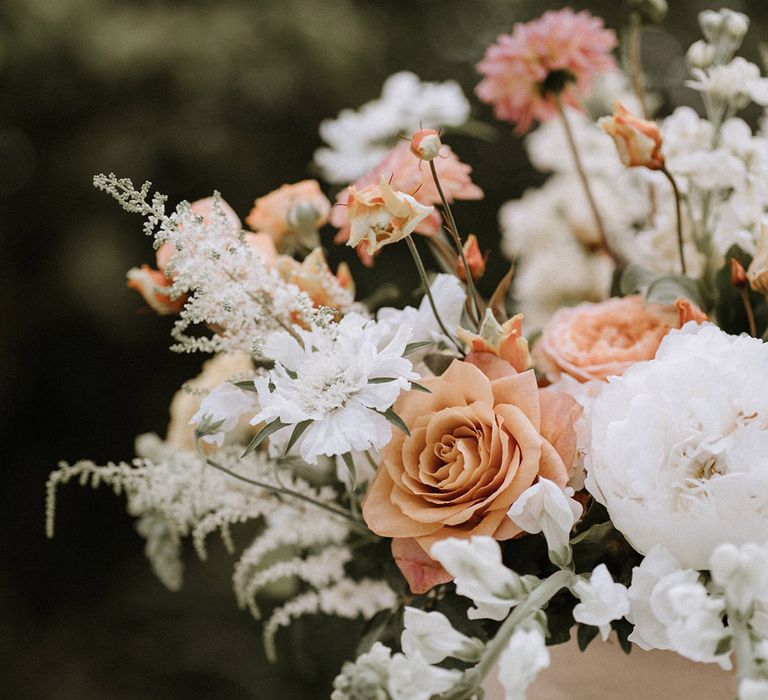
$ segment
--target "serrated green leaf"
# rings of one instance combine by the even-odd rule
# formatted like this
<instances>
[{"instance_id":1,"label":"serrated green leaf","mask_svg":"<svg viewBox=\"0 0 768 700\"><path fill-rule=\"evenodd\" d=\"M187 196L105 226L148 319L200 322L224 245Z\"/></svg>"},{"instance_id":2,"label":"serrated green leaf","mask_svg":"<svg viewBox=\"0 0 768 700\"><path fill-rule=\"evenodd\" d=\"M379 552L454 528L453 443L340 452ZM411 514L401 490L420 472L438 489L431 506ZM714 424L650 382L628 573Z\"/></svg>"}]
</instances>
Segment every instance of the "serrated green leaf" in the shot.
<instances>
[{"instance_id":1,"label":"serrated green leaf","mask_svg":"<svg viewBox=\"0 0 768 700\"><path fill-rule=\"evenodd\" d=\"M356 489L356 470L353 458L351 453L347 452L347 453L342 454L342 458L349 472L351 481L351 490L354 492Z\"/></svg>"},{"instance_id":2,"label":"serrated green leaf","mask_svg":"<svg viewBox=\"0 0 768 700\"><path fill-rule=\"evenodd\" d=\"M289 425L282 422L277 418L263 427L254 437L250 442L242 456L245 457L256 449L265 439L278 430Z\"/></svg>"},{"instance_id":3,"label":"serrated green leaf","mask_svg":"<svg viewBox=\"0 0 768 700\"><path fill-rule=\"evenodd\" d=\"M411 381L411 389L422 392L427 393L432 393L431 390L424 386L416 382Z\"/></svg>"},{"instance_id":4,"label":"serrated green leaf","mask_svg":"<svg viewBox=\"0 0 768 700\"><path fill-rule=\"evenodd\" d=\"M622 296L630 295L651 284L658 274L641 265L634 263L630 263L624 269L621 274L619 282L619 291Z\"/></svg>"},{"instance_id":5,"label":"serrated green leaf","mask_svg":"<svg viewBox=\"0 0 768 700\"><path fill-rule=\"evenodd\" d=\"M310 418L295 425L294 429L284 449L283 456L285 457L301 436L313 421Z\"/></svg>"},{"instance_id":6,"label":"serrated green leaf","mask_svg":"<svg viewBox=\"0 0 768 700\"><path fill-rule=\"evenodd\" d=\"M687 298L701 308L705 308L701 288L698 281L682 275L670 275L656 278L649 286L646 293L646 303L672 304L679 298Z\"/></svg>"},{"instance_id":7,"label":"serrated green leaf","mask_svg":"<svg viewBox=\"0 0 768 700\"><path fill-rule=\"evenodd\" d=\"M385 417L389 422L410 437L411 435L409 428L403 419L391 408L390 408L385 411L376 411Z\"/></svg>"},{"instance_id":8,"label":"serrated green leaf","mask_svg":"<svg viewBox=\"0 0 768 700\"><path fill-rule=\"evenodd\" d=\"M407 344L403 353L404 357L414 353L429 346L434 345L434 341L419 341Z\"/></svg>"}]
</instances>

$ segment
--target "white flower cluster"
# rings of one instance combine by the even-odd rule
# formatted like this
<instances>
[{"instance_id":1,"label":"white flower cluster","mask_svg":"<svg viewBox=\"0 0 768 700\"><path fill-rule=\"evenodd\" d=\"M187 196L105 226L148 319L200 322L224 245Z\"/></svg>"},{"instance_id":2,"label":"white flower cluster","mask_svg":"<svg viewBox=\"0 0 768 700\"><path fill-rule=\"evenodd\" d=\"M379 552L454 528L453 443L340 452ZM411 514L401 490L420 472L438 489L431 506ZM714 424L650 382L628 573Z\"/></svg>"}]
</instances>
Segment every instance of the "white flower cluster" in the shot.
<instances>
[{"instance_id":1,"label":"white flower cluster","mask_svg":"<svg viewBox=\"0 0 768 700\"><path fill-rule=\"evenodd\" d=\"M398 135L409 135L423 125L430 128L462 126L469 117L470 106L458 83L451 80L440 83L422 82L414 73L403 71L392 75L385 81L380 98L364 104L356 111L344 109L335 120L321 122L320 135L329 146L320 148L315 152L314 161L328 182L342 184L351 182L370 170L379 163L395 143Z\"/></svg>"}]
</instances>

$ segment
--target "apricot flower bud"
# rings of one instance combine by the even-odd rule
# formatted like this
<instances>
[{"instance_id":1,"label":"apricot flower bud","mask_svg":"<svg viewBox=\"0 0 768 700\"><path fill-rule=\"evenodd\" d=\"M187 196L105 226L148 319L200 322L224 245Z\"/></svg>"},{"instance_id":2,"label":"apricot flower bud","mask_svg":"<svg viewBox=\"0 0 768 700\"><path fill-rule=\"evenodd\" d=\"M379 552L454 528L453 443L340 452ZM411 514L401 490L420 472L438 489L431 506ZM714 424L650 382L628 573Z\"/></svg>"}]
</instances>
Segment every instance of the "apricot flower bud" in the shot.
<instances>
[{"instance_id":1,"label":"apricot flower bud","mask_svg":"<svg viewBox=\"0 0 768 700\"><path fill-rule=\"evenodd\" d=\"M760 238L755 255L747 271L747 278L753 290L768 296L768 222L763 221L760 227Z\"/></svg>"},{"instance_id":2,"label":"apricot flower bud","mask_svg":"<svg viewBox=\"0 0 768 700\"><path fill-rule=\"evenodd\" d=\"M486 264L486 257L481 253L477 237L473 234L469 234L466 241L463 246L463 252L471 275L474 281L481 278L485 272ZM456 272L460 279L466 282L466 274L462 260L459 256L456 261L455 268Z\"/></svg>"},{"instance_id":3,"label":"apricot flower bud","mask_svg":"<svg viewBox=\"0 0 768 700\"><path fill-rule=\"evenodd\" d=\"M412 134L410 145L411 151L422 160L427 161L431 161L438 156L442 144L438 132L433 129L422 129Z\"/></svg>"},{"instance_id":4,"label":"apricot flower bud","mask_svg":"<svg viewBox=\"0 0 768 700\"><path fill-rule=\"evenodd\" d=\"M661 152L661 145L662 139L658 126L653 122L639 118L630 113L621 103L617 102L613 116L601 118L598 122L605 132L613 138L623 165L628 167L643 166L656 170L664 167L664 158Z\"/></svg>"}]
</instances>

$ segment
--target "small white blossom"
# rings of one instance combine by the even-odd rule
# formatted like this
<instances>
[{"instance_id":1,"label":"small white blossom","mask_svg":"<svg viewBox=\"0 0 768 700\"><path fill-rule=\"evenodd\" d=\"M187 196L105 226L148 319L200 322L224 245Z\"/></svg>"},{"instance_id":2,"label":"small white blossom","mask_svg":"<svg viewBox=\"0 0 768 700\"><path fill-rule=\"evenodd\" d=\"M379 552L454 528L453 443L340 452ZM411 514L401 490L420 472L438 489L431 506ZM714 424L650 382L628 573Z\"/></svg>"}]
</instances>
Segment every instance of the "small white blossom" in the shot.
<instances>
[{"instance_id":1,"label":"small white blossom","mask_svg":"<svg viewBox=\"0 0 768 700\"><path fill-rule=\"evenodd\" d=\"M408 328L399 328L393 338L389 327L350 312L339 323L306 331L297 328L294 337L286 332L274 333L263 347L264 354L275 359L275 368L266 376L254 380L262 410L250 420L254 424L278 420L287 426L273 436L278 447L288 440L297 424L311 421L297 442L302 459L314 465L320 455L332 456L385 446L391 437L391 425L382 413L391 407L402 391L410 388L410 381L417 378L410 361L402 357L410 332Z\"/></svg>"},{"instance_id":2,"label":"small white blossom","mask_svg":"<svg viewBox=\"0 0 768 700\"><path fill-rule=\"evenodd\" d=\"M211 444L222 445L226 434L235 428L243 415L253 412L256 408L254 393L244 391L231 382L225 382L213 390L203 398L199 409L190 420L190 424L197 426L206 425L211 426L212 431L201 435L203 441Z\"/></svg>"},{"instance_id":3,"label":"small white blossom","mask_svg":"<svg viewBox=\"0 0 768 700\"><path fill-rule=\"evenodd\" d=\"M714 582L724 589L726 599L731 607L741 613L746 613L758 597L768 597L768 549L752 544L746 544L739 547L729 543L720 544L714 551L710 559L710 569Z\"/></svg>"},{"instance_id":4,"label":"small white blossom","mask_svg":"<svg viewBox=\"0 0 768 700\"><path fill-rule=\"evenodd\" d=\"M519 576L503 565L501 558L501 551L497 541L487 536L473 536L469 540L450 538L436 542L430 550L431 557L439 562L454 578L457 593L472 599L477 607L468 611L468 615L471 619L482 618L501 620L505 618L510 609L524 598L527 593L525 583Z\"/></svg>"},{"instance_id":5,"label":"small white blossom","mask_svg":"<svg viewBox=\"0 0 768 700\"><path fill-rule=\"evenodd\" d=\"M762 106L768 105L768 79L760 78L760 68L741 57L736 57L727 64L714 66L706 70L694 68L692 74L696 80L686 81L688 86L698 91L706 93L712 97L733 102L737 108L743 108L751 100Z\"/></svg>"},{"instance_id":6,"label":"small white blossom","mask_svg":"<svg viewBox=\"0 0 768 700\"><path fill-rule=\"evenodd\" d=\"M477 639L468 637L454 629L446 616L437 611L426 612L406 605L404 612L404 630L401 636L401 646L406 656L413 657L419 655L430 664L441 663L447 656L470 662L476 661L484 645Z\"/></svg>"},{"instance_id":7,"label":"small white blossom","mask_svg":"<svg viewBox=\"0 0 768 700\"><path fill-rule=\"evenodd\" d=\"M565 566L570 559L569 541L571 529L582 513L583 507L572 498L574 491L570 488L562 489L549 479L539 478L538 482L522 493L508 511L508 515L515 524L526 532L531 533L543 532L553 559Z\"/></svg>"},{"instance_id":8,"label":"small white blossom","mask_svg":"<svg viewBox=\"0 0 768 700\"><path fill-rule=\"evenodd\" d=\"M458 682L462 674L460 670L449 670L430 665L422 658L418 654L412 657L408 657L402 654L394 654L389 669L389 678L387 687L392 700L429 700L434 696L449 690Z\"/></svg>"},{"instance_id":9,"label":"small white blossom","mask_svg":"<svg viewBox=\"0 0 768 700\"><path fill-rule=\"evenodd\" d=\"M545 640L540 628L536 627L528 630L519 629L512 635L506 648L499 659L498 677L505 691L505 700L525 700L526 690L542 670L548 667L550 663L550 656L545 644Z\"/></svg>"},{"instance_id":10,"label":"small white blossom","mask_svg":"<svg viewBox=\"0 0 768 700\"><path fill-rule=\"evenodd\" d=\"M768 680L761 678L746 678L740 681L738 688L738 700L768 700Z\"/></svg>"},{"instance_id":11,"label":"small white blossom","mask_svg":"<svg viewBox=\"0 0 768 700\"><path fill-rule=\"evenodd\" d=\"M388 700L386 687L391 659L391 650L380 642L375 642L367 653L361 655L353 662L346 662L343 666L341 671L334 680L331 700L356 700L360 698L367 700Z\"/></svg>"},{"instance_id":12,"label":"small white blossom","mask_svg":"<svg viewBox=\"0 0 768 700\"><path fill-rule=\"evenodd\" d=\"M574 619L578 622L585 624L599 627L602 639L607 641L610 631L610 622L624 617L629 612L629 603L626 586L614 582L605 564L601 564L593 570L589 581L581 579L574 585L574 592L581 601L573 610Z\"/></svg>"}]
</instances>

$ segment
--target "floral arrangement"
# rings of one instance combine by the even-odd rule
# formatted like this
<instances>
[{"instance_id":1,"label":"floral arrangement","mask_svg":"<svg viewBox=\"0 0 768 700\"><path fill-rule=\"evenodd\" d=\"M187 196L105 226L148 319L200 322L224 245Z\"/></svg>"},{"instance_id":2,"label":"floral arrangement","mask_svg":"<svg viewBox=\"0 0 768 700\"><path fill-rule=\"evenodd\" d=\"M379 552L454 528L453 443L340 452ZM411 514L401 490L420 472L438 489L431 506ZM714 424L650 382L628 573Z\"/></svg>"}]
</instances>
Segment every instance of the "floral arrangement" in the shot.
<instances>
[{"instance_id":1,"label":"floral arrangement","mask_svg":"<svg viewBox=\"0 0 768 700\"><path fill-rule=\"evenodd\" d=\"M288 184L257 199L244 224L220 195L168 209L165 197L121 177L98 175L93 183L143 218L156 252L156 266L129 270L128 282L157 313L174 316L173 350L213 355L173 399L167 436L140 435L132 464L62 463L48 481L47 532L53 535L57 487L74 480L124 493L154 571L167 587L178 590L183 580L182 542L190 538L200 559L206 559L206 538L216 530L231 552L237 549L232 531L253 523L232 575L237 603L261 619L267 657L276 657L275 637L300 616L321 614L368 620L367 632L333 684L332 699L418 700L480 697L487 675L496 673L508 699L518 699L549 660L548 646L576 637L581 648L614 634L623 648L669 649L691 660L737 668L739 699L768 698L768 255L768 136L765 123L755 131L737 115L751 104L768 106L768 79L737 53L750 22L730 9L700 14L702 37L687 52L691 88L701 96L704 117L685 105L663 115L638 58L641 27L664 19L664 2L632 1L622 72L616 64L617 36L588 12L552 11L499 37L478 64L477 97L522 135L532 162L550 177L501 209L502 251L515 262L488 299L477 292L487 261L474 234L465 236L459 202L484 197L469 168L445 142L468 122L471 107L456 83L424 83L408 72L389 77L380 99L323 124L316 165L327 182L343 186L332 205L315 179ZM419 306L389 308L356 299L351 268L329 269L319 235L327 225L370 266L385 246L407 246L422 280Z\"/></svg>"}]
</instances>

